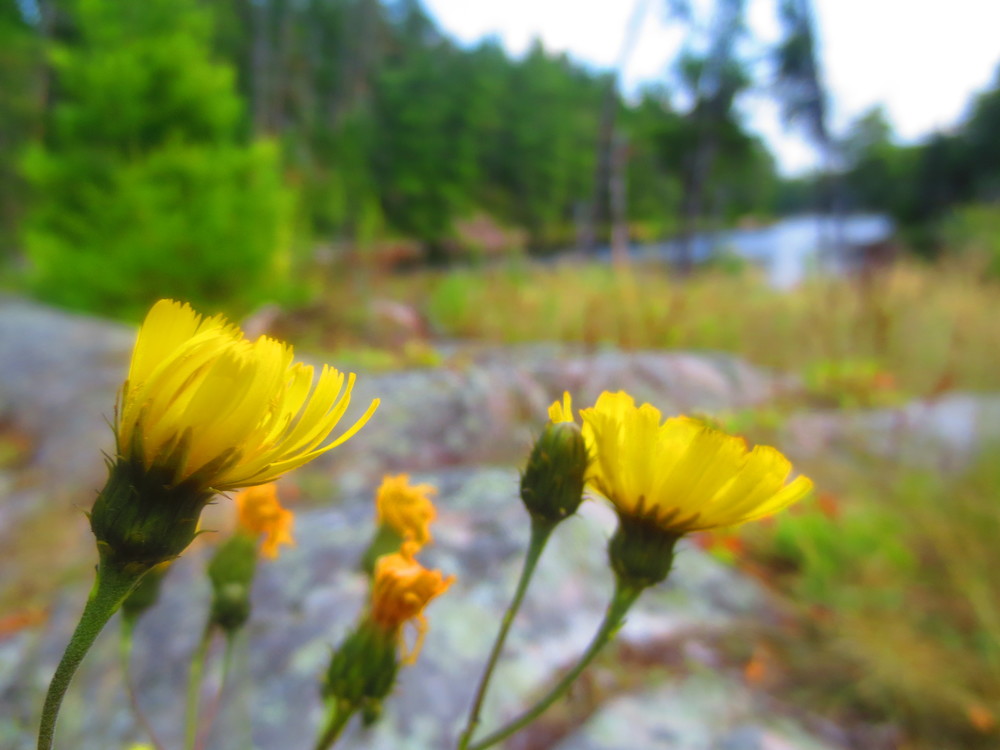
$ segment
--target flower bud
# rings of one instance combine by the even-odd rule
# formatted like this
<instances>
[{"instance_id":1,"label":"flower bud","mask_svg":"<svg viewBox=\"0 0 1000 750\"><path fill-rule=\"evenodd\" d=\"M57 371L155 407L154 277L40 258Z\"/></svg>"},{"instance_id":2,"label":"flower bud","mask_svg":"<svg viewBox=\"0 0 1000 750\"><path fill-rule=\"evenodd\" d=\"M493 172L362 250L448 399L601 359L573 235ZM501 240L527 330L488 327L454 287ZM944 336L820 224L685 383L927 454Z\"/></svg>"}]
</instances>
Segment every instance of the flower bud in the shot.
<instances>
[{"instance_id":1,"label":"flower bud","mask_svg":"<svg viewBox=\"0 0 1000 750\"><path fill-rule=\"evenodd\" d=\"M365 707L366 713L377 715L380 704L389 694L394 684L399 667L397 634L378 626L369 618L365 618L359 625L343 642L332 657L322 689L324 697L354 707Z\"/></svg>"},{"instance_id":2,"label":"flower bud","mask_svg":"<svg viewBox=\"0 0 1000 750\"><path fill-rule=\"evenodd\" d=\"M166 562L153 567L141 580L136 588L123 600L121 608L122 616L125 621L133 624L158 600L162 582L170 567L170 563Z\"/></svg>"},{"instance_id":3,"label":"flower bud","mask_svg":"<svg viewBox=\"0 0 1000 750\"><path fill-rule=\"evenodd\" d=\"M556 523L575 513L583 499L583 489L589 462L587 450L580 428L574 422L549 422L533 447L521 479L521 497L529 513L534 517Z\"/></svg>"},{"instance_id":4,"label":"flower bud","mask_svg":"<svg viewBox=\"0 0 1000 750\"><path fill-rule=\"evenodd\" d=\"M230 636L241 628L249 617L251 607L250 596L256 565L256 541L254 537L238 532L232 536L218 548L208 566L208 574L212 588L212 602L209 617L209 625L217 625Z\"/></svg>"}]
</instances>

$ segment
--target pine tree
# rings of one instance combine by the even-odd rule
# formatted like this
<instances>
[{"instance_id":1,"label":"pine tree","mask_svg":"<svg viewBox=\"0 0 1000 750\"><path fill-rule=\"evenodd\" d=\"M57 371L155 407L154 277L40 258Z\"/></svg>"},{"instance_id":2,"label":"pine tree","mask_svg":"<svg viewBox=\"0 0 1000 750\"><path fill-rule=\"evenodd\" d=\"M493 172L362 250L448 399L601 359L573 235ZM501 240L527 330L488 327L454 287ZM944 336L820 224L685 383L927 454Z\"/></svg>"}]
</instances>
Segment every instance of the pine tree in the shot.
<instances>
[{"instance_id":1,"label":"pine tree","mask_svg":"<svg viewBox=\"0 0 1000 750\"><path fill-rule=\"evenodd\" d=\"M34 194L22 234L36 292L44 299L70 307L134 317L157 297L174 297L235 313L275 293L289 263L286 245L290 195L282 183L275 146L265 142L247 144L240 139L242 106L235 92L233 69L210 58L211 18L197 0L147 0L128 4L109 0L77 0L73 14L76 30L71 41L54 47L50 53L56 76L55 100L45 142L29 148L22 165Z\"/></svg>"}]
</instances>

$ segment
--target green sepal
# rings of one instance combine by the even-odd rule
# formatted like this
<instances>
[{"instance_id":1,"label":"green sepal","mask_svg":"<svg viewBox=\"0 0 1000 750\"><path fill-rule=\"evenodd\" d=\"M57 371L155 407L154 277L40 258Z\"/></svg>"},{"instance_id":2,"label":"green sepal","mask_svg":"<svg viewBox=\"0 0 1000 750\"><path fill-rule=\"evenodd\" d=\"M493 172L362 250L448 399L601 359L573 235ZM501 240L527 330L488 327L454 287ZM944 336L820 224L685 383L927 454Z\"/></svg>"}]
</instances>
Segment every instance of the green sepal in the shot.
<instances>
[{"instance_id":1,"label":"green sepal","mask_svg":"<svg viewBox=\"0 0 1000 750\"><path fill-rule=\"evenodd\" d=\"M322 688L323 696L356 707L363 707L369 715L380 710L378 706L389 694L394 686L399 667L398 650L398 634L387 632L366 618L345 639L332 657Z\"/></svg>"},{"instance_id":2,"label":"green sepal","mask_svg":"<svg viewBox=\"0 0 1000 750\"><path fill-rule=\"evenodd\" d=\"M202 509L215 493L194 483L170 484L170 471L156 468L146 469L139 461L128 461L120 458L111 467L107 482L95 501L89 520L101 554L111 564L124 570L143 571L179 556L194 538Z\"/></svg>"},{"instance_id":3,"label":"green sepal","mask_svg":"<svg viewBox=\"0 0 1000 750\"><path fill-rule=\"evenodd\" d=\"M619 514L619 526L609 542L608 551L611 567L620 579L631 586L641 589L658 583L666 579L671 570L674 558L674 548L680 536L663 530L652 518Z\"/></svg>"}]
</instances>

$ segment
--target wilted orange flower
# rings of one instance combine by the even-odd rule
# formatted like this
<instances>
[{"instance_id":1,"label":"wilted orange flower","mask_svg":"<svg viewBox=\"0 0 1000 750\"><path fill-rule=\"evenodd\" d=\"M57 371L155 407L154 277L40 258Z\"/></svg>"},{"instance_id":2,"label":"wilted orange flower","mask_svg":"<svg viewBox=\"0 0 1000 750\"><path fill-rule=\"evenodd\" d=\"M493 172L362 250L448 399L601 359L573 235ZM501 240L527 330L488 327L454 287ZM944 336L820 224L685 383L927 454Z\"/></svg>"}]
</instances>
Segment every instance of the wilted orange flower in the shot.
<instances>
[{"instance_id":1,"label":"wilted orange flower","mask_svg":"<svg viewBox=\"0 0 1000 750\"><path fill-rule=\"evenodd\" d=\"M423 610L431 600L446 591L455 580L454 576L444 577L440 571L426 569L413 557L417 546L413 543L405 543L401 552L381 556L376 564L371 601L371 619L378 626L387 632L400 634L404 663L412 663L417 657L427 630L427 625ZM417 632L417 640L408 652L402 640L402 626L413 621Z\"/></svg>"},{"instance_id":2,"label":"wilted orange flower","mask_svg":"<svg viewBox=\"0 0 1000 750\"><path fill-rule=\"evenodd\" d=\"M407 473L395 476L385 476L376 494L376 504L377 522L391 527L405 540L415 542L419 549L431 541L430 524L436 517L436 510L429 497L437 491L435 487L427 484L411 485Z\"/></svg>"},{"instance_id":3,"label":"wilted orange flower","mask_svg":"<svg viewBox=\"0 0 1000 750\"><path fill-rule=\"evenodd\" d=\"M248 488L236 494L234 499L238 510L239 525L253 536L264 535L261 551L262 556L272 559L277 558L280 545L295 545L291 532L294 521L294 513L280 505L276 486L274 482Z\"/></svg>"}]
</instances>

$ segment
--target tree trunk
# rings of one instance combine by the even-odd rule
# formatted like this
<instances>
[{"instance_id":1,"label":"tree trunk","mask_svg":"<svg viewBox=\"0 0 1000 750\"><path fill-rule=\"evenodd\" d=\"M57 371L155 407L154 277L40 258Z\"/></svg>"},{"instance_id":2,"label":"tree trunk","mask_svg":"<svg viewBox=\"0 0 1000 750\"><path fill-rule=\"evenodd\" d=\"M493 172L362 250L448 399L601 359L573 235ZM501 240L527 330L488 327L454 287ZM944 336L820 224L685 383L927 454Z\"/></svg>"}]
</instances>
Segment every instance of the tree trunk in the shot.
<instances>
[{"instance_id":1,"label":"tree trunk","mask_svg":"<svg viewBox=\"0 0 1000 750\"><path fill-rule=\"evenodd\" d=\"M629 261L629 237L627 213L627 175L628 145L626 137L617 132L612 139L611 162L611 171L609 183L609 192L612 229L611 246L612 262L617 266L627 265Z\"/></svg>"}]
</instances>

